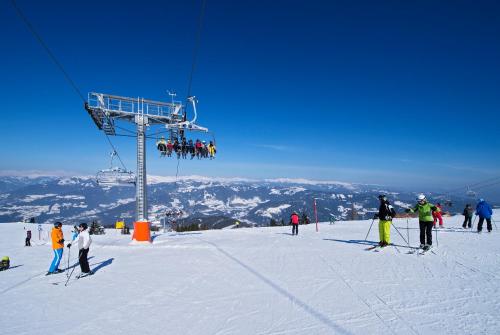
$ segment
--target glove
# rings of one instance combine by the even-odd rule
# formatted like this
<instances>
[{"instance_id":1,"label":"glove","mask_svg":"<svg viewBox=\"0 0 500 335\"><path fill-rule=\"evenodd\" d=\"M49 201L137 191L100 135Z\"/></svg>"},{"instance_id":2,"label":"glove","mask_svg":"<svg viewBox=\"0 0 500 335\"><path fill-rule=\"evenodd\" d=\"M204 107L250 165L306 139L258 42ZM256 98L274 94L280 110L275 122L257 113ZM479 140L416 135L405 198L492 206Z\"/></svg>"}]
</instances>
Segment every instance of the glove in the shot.
<instances>
[{"instance_id":1,"label":"glove","mask_svg":"<svg viewBox=\"0 0 500 335\"><path fill-rule=\"evenodd\" d=\"M67 248L71 248L71 244L70 242L67 246Z\"/></svg>"},{"instance_id":2,"label":"glove","mask_svg":"<svg viewBox=\"0 0 500 335\"><path fill-rule=\"evenodd\" d=\"M376 213L373 217L374 220L378 219L379 217L378 213L377 215Z\"/></svg>"},{"instance_id":3,"label":"glove","mask_svg":"<svg viewBox=\"0 0 500 335\"><path fill-rule=\"evenodd\" d=\"M406 210L405 208L405 213L411 213L411 209L407 208Z\"/></svg>"},{"instance_id":4,"label":"glove","mask_svg":"<svg viewBox=\"0 0 500 335\"><path fill-rule=\"evenodd\" d=\"M62 240L57 241L62 244L63 242L64 244L64 239L60 239Z\"/></svg>"}]
</instances>

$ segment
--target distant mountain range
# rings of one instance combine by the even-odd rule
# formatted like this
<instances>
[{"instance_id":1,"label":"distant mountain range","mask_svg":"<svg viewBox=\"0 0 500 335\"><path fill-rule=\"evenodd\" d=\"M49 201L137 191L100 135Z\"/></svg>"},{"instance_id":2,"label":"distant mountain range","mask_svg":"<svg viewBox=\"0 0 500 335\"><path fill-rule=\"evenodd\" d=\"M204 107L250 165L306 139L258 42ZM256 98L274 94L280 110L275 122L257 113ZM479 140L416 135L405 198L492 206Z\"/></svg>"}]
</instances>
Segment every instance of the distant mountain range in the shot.
<instances>
[{"instance_id":1,"label":"distant mountain range","mask_svg":"<svg viewBox=\"0 0 500 335\"><path fill-rule=\"evenodd\" d=\"M214 178L197 176L181 177L176 182L174 177L148 176L148 201L150 221L158 221L166 211L174 209L183 211L183 216L180 221L184 224L197 223L204 224L212 228L221 228L231 225L237 220L246 225L266 226L273 220L287 222L292 211L306 214L314 222L313 201L316 197L318 220L323 221L371 218L377 210L378 203L377 196L382 193L386 193L398 212L403 212L405 208L414 203L415 193L388 190L382 186L299 179L284 179L262 180ZM98 219L103 225L110 225L122 217L129 225L134 221L135 201L135 187L120 187L100 188L92 177L2 177L0 179L0 222L20 221L30 217L36 217L37 222L51 223L57 221L72 224ZM444 207L448 211L460 213L467 199L451 199L435 194L427 194L430 200L436 202L453 202L453 207Z\"/></svg>"}]
</instances>

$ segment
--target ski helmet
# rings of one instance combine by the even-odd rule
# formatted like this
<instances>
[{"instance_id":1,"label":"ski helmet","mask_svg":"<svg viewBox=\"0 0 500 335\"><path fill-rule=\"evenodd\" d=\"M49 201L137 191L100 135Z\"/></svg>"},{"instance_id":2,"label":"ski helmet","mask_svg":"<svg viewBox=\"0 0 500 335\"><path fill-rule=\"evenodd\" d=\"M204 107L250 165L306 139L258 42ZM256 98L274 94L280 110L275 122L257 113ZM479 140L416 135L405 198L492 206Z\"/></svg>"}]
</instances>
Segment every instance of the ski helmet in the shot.
<instances>
[{"instance_id":1,"label":"ski helmet","mask_svg":"<svg viewBox=\"0 0 500 335\"><path fill-rule=\"evenodd\" d=\"M379 200L384 200L384 202L387 198L386 195L382 194L381 193L378 197Z\"/></svg>"},{"instance_id":2,"label":"ski helmet","mask_svg":"<svg viewBox=\"0 0 500 335\"><path fill-rule=\"evenodd\" d=\"M425 195L423 194L419 194L417 198L418 201L425 201L426 199Z\"/></svg>"},{"instance_id":3,"label":"ski helmet","mask_svg":"<svg viewBox=\"0 0 500 335\"><path fill-rule=\"evenodd\" d=\"M62 223L58 221L54 223L54 227L57 227L62 226Z\"/></svg>"},{"instance_id":4,"label":"ski helmet","mask_svg":"<svg viewBox=\"0 0 500 335\"><path fill-rule=\"evenodd\" d=\"M78 226L80 227L84 230L86 230L88 227L87 223L82 223Z\"/></svg>"},{"instance_id":5,"label":"ski helmet","mask_svg":"<svg viewBox=\"0 0 500 335\"><path fill-rule=\"evenodd\" d=\"M484 200L485 199L481 198L480 197L479 202L484 202Z\"/></svg>"}]
</instances>

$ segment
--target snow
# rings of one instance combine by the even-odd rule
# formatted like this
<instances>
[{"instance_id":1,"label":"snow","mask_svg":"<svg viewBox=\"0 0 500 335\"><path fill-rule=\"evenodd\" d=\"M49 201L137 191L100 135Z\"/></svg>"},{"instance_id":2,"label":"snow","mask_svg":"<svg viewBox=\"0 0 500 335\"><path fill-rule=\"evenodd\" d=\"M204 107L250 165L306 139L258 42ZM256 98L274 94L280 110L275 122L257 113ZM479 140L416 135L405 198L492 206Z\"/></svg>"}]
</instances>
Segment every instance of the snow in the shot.
<instances>
[{"instance_id":1,"label":"snow","mask_svg":"<svg viewBox=\"0 0 500 335\"><path fill-rule=\"evenodd\" d=\"M57 195L55 194L38 194L34 195L28 195L24 198L19 200L19 201L24 202L31 202L42 199L50 197L54 197Z\"/></svg>"},{"instance_id":2,"label":"snow","mask_svg":"<svg viewBox=\"0 0 500 335\"><path fill-rule=\"evenodd\" d=\"M100 204L99 206L102 208L111 209L116 208L120 206L128 204L132 202L135 202L135 198L127 198L123 199L120 199L113 203L107 204Z\"/></svg>"},{"instance_id":3,"label":"snow","mask_svg":"<svg viewBox=\"0 0 500 335\"><path fill-rule=\"evenodd\" d=\"M172 208L174 208L183 209L183 207L180 200L176 198L174 198L170 203Z\"/></svg>"},{"instance_id":4,"label":"snow","mask_svg":"<svg viewBox=\"0 0 500 335\"><path fill-rule=\"evenodd\" d=\"M406 203L398 200L396 200L395 202L394 200L394 205L398 206L402 208L409 208L413 207L413 204Z\"/></svg>"},{"instance_id":5,"label":"snow","mask_svg":"<svg viewBox=\"0 0 500 335\"><path fill-rule=\"evenodd\" d=\"M41 214L49 211L49 205L34 205L18 206L14 205L9 207L6 206L0 210L0 215L9 215L15 213L16 213L18 217L35 217L41 215Z\"/></svg>"},{"instance_id":6,"label":"snow","mask_svg":"<svg viewBox=\"0 0 500 335\"><path fill-rule=\"evenodd\" d=\"M344 187L348 189L355 189L355 184L351 183L337 181L319 180L312 180L300 178L278 178L274 179L264 179L265 182L278 183L304 184L305 185L335 185Z\"/></svg>"},{"instance_id":7,"label":"snow","mask_svg":"<svg viewBox=\"0 0 500 335\"><path fill-rule=\"evenodd\" d=\"M266 217L272 218L280 214L281 214L282 211L292 206L289 204L285 204L275 207L270 207L266 209L261 209L256 211L256 214Z\"/></svg>"},{"instance_id":8,"label":"snow","mask_svg":"<svg viewBox=\"0 0 500 335\"><path fill-rule=\"evenodd\" d=\"M331 196L332 199L336 199L340 200L345 201L347 197L343 194L337 194L333 193Z\"/></svg>"},{"instance_id":9,"label":"snow","mask_svg":"<svg viewBox=\"0 0 500 335\"><path fill-rule=\"evenodd\" d=\"M65 195L61 196L59 195L55 197L59 199L74 200L85 200L85 196L81 195Z\"/></svg>"},{"instance_id":10,"label":"snow","mask_svg":"<svg viewBox=\"0 0 500 335\"><path fill-rule=\"evenodd\" d=\"M71 335L110 334L368 334L499 334L500 278L500 231L478 234L461 229L462 216L445 217L445 225L451 229L438 230L438 246L435 240L433 251L423 256L407 253L406 244L395 230L391 228L391 239L399 248L389 247L380 252L366 251L367 246L377 241L378 231L374 225L367 242L363 241L371 221L337 221L334 225L320 224L319 233L315 233L315 225L299 226L299 236L290 236L290 227L246 228L196 232L159 234L151 245L130 245L130 236L120 235L116 230L108 230L106 235L94 236L89 257L95 276L71 281L65 288L66 274L44 276L53 256L50 245L38 240L37 225L14 223L0 224L0 256L10 255L12 268L0 273L1 319L1 335L62 333ZM393 222L405 238L409 235L411 245L418 245L418 221L412 218L406 231L406 219L397 219ZM23 247L25 228L33 231L33 248ZM68 252L65 248L61 268L66 268ZM72 248L70 264L74 264L78 256ZM70 237L71 226L63 226L65 236ZM45 239L51 226L43 225ZM500 223L500 214L493 218ZM80 272L77 267L72 278Z\"/></svg>"},{"instance_id":11,"label":"snow","mask_svg":"<svg viewBox=\"0 0 500 335\"><path fill-rule=\"evenodd\" d=\"M287 195L293 195L299 192L307 191L306 190L306 188L302 187L288 187L290 188L278 189L272 188L269 193L271 195L282 195L280 194Z\"/></svg>"},{"instance_id":12,"label":"snow","mask_svg":"<svg viewBox=\"0 0 500 335\"><path fill-rule=\"evenodd\" d=\"M262 201L260 197L256 196L252 197L253 198L246 199L239 197L235 197L231 198L228 202L230 206L241 209L244 208L254 208L258 206L258 205L266 202L268 201Z\"/></svg>"}]
</instances>

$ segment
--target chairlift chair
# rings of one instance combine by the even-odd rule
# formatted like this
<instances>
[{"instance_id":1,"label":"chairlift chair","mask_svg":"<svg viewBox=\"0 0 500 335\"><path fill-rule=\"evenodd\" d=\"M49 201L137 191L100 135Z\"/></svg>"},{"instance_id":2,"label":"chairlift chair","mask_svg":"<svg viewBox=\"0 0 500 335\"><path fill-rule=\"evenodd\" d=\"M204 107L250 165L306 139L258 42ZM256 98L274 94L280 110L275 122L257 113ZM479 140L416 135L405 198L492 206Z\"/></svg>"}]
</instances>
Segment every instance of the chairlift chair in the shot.
<instances>
[{"instance_id":1,"label":"chairlift chair","mask_svg":"<svg viewBox=\"0 0 500 335\"><path fill-rule=\"evenodd\" d=\"M136 177L134 173L123 168L117 167L113 167L113 160L116 155L116 151L111 152L111 161L110 168L101 170L97 172L96 177L96 181L98 185L103 187L120 186L135 186L136 182Z\"/></svg>"},{"instance_id":2,"label":"chairlift chair","mask_svg":"<svg viewBox=\"0 0 500 335\"><path fill-rule=\"evenodd\" d=\"M136 182L136 178L134 173L118 167L113 167L113 168L101 170L96 175L97 184L104 187L109 186L135 186Z\"/></svg>"},{"instance_id":3,"label":"chairlift chair","mask_svg":"<svg viewBox=\"0 0 500 335\"><path fill-rule=\"evenodd\" d=\"M474 191L470 189L472 188L468 187L467 186L466 195L471 198L475 198L477 197L477 193Z\"/></svg>"}]
</instances>

